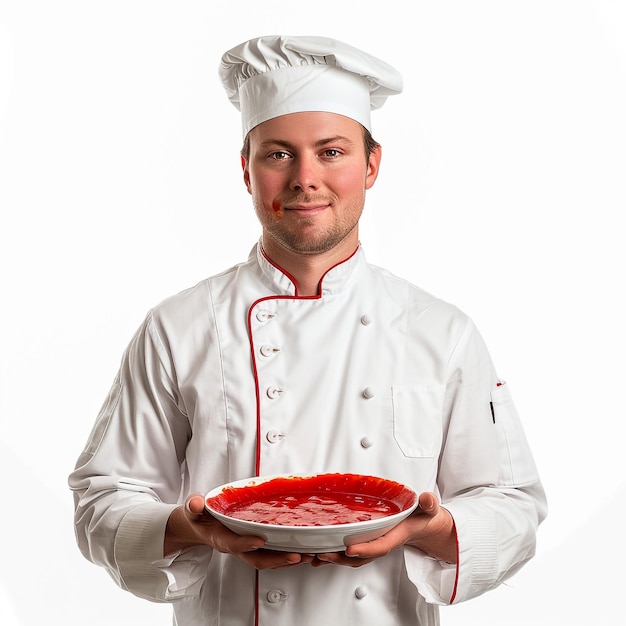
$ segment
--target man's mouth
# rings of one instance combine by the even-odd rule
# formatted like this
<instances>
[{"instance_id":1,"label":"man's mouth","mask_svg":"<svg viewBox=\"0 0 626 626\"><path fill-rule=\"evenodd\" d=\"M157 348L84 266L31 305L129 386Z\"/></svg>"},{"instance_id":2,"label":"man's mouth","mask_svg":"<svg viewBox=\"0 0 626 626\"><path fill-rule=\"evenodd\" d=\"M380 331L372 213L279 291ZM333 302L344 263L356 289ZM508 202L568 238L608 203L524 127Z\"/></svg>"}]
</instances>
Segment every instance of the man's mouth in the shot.
<instances>
[{"instance_id":1,"label":"man's mouth","mask_svg":"<svg viewBox=\"0 0 626 626\"><path fill-rule=\"evenodd\" d=\"M284 210L299 211L317 211L326 209L329 205L326 203L321 204L317 203L315 204L292 204L283 206Z\"/></svg>"},{"instance_id":2,"label":"man's mouth","mask_svg":"<svg viewBox=\"0 0 626 626\"><path fill-rule=\"evenodd\" d=\"M279 203L282 210L300 213L311 213L323 211L332 205L327 198L307 196L302 196L300 197L294 197Z\"/></svg>"}]
</instances>

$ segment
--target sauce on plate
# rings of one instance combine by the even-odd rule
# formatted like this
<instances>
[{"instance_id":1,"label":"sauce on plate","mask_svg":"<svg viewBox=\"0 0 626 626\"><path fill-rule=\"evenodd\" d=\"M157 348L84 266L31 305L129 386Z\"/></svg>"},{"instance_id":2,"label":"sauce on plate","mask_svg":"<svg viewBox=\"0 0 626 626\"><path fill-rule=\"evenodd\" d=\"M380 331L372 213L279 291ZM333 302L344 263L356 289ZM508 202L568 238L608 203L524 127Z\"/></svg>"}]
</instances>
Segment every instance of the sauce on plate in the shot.
<instances>
[{"instance_id":1,"label":"sauce on plate","mask_svg":"<svg viewBox=\"0 0 626 626\"><path fill-rule=\"evenodd\" d=\"M415 493L396 482L374 477L352 474L321 474L303 477L292 476L275 478L256 484L252 483L242 487L226 487L217 495L207 499L207 503L217 511L231 517L251 522L290 526L324 526L367 521L395 514L413 505Z\"/></svg>"}]
</instances>

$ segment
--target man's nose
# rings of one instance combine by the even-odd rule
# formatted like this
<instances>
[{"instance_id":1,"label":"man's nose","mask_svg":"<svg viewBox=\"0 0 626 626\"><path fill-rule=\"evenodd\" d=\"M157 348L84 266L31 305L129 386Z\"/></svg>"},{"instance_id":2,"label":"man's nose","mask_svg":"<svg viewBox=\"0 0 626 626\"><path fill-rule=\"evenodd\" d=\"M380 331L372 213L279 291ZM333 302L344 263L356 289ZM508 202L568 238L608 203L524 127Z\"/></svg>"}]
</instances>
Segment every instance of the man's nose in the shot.
<instances>
[{"instance_id":1,"label":"man's nose","mask_svg":"<svg viewBox=\"0 0 626 626\"><path fill-rule=\"evenodd\" d=\"M307 191L319 188L319 167L314 157L306 156L300 156L294 161L290 186L291 190L296 190Z\"/></svg>"}]
</instances>

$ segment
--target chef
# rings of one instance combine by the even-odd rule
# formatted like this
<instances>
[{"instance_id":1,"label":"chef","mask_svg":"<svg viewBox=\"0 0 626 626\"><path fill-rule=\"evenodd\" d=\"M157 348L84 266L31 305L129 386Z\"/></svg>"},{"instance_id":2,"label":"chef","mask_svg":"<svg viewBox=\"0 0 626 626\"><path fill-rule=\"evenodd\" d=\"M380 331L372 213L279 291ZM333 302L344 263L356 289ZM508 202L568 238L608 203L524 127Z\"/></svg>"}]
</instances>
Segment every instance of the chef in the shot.
<instances>
[{"instance_id":1,"label":"chef","mask_svg":"<svg viewBox=\"0 0 626 626\"><path fill-rule=\"evenodd\" d=\"M469 600L500 585L534 555L537 529L546 514L546 498L506 383L499 378L477 328L460 309L367 262L357 230L366 195L378 177L382 149L372 136L370 113L402 90L402 78L392 66L342 42L322 37L267 36L247 41L223 54L219 72L228 97L241 113L244 142L242 153L243 178L262 229L260 238L245 261L159 303L147 315L126 349L117 375L69 481L75 500L75 525L78 544L85 557L106 569L120 587L151 601L172 603L176 625L191 626L212 624L282 626L344 623L365 626L438 625L439 606ZM383 537L336 552L315 555L268 550L260 537L237 537L204 511L204 494L221 484L245 478L287 472L346 472L381 476L406 484L420 494L418 510Z\"/></svg>"}]
</instances>

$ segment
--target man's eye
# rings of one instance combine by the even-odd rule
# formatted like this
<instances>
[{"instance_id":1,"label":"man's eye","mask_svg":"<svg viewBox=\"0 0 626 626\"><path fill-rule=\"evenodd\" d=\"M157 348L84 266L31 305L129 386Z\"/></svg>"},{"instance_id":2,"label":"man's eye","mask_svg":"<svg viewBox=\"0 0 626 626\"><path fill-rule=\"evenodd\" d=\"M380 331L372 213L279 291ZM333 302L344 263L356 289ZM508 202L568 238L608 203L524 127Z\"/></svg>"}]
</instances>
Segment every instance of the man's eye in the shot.
<instances>
[{"instance_id":1,"label":"man's eye","mask_svg":"<svg viewBox=\"0 0 626 626\"><path fill-rule=\"evenodd\" d=\"M340 156L341 152L339 150L335 149L327 149L329 150L325 150L324 154L326 157L333 158Z\"/></svg>"},{"instance_id":2,"label":"man's eye","mask_svg":"<svg viewBox=\"0 0 626 626\"><path fill-rule=\"evenodd\" d=\"M275 160L284 160L288 159L290 155L287 152L283 151L276 151L271 154L270 157Z\"/></svg>"}]
</instances>

